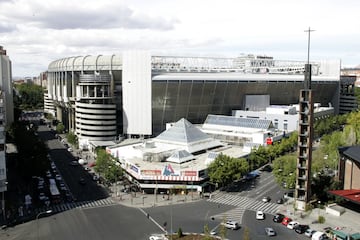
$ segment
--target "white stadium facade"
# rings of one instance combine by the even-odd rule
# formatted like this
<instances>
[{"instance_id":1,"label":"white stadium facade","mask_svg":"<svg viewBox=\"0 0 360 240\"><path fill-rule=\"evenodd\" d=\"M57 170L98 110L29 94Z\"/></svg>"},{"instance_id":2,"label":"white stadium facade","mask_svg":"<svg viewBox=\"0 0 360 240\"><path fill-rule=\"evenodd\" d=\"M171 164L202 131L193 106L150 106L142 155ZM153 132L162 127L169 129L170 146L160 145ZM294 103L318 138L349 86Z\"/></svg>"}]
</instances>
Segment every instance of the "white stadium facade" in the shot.
<instances>
[{"instance_id":1,"label":"white stadium facade","mask_svg":"<svg viewBox=\"0 0 360 240\"><path fill-rule=\"evenodd\" d=\"M298 103L300 90L303 86L304 74L304 62L275 60L271 57L248 55L232 58L152 56L146 51L128 51L118 55L79 56L61 59L50 63L47 72L48 92L45 96L47 104L47 110L55 115L57 119L63 123L68 131L73 131L78 137L80 147L88 147L90 142L113 141L122 138L138 137L147 138L156 136L165 130L167 123L176 122L183 117L193 124L202 124L209 114L222 115L231 115L233 110L263 110L270 105L288 105ZM339 112L340 87L340 61L323 61L312 63L312 87L314 94L314 101L322 105L334 107L335 114Z\"/></svg>"}]
</instances>

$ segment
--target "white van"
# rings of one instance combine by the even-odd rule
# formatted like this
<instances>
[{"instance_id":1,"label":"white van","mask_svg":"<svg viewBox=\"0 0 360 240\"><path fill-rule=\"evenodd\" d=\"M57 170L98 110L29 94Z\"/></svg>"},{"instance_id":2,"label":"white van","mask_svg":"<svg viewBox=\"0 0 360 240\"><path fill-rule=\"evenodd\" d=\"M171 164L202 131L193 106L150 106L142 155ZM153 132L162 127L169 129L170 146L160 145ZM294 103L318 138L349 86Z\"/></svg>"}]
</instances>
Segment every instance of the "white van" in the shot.
<instances>
[{"instance_id":1,"label":"white van","mask_svg":"<svg viewBox=\"0 0 360 240\"><path fill-rule=\"evenodd\" d=\"M314 240L323 240L328 239L327 235L323 232L318 231L313 234L311 239Z\"/></svg>"}]
</instances>

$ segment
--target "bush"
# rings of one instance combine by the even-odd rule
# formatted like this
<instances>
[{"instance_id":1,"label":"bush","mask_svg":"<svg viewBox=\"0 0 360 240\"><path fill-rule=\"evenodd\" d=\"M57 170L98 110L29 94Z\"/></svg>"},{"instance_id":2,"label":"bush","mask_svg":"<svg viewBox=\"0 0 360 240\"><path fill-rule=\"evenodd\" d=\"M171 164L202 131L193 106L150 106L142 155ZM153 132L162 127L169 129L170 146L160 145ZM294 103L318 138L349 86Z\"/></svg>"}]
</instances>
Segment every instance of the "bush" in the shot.
<instances>
[{"instance_id":1,"label":"bush","mask_svg":"<svg viewBox=\"0 0 360 240\"><path fill-rule=\"evenodd\" d=\"M181 238L183 235L182 229L180 228L179 227L177 234L178 238Z\"/></svg>"},{"instance_id":2,"label":"bush","mask_svg":"<svg viewBox=\"0 0 360 240\"><path fill-rule=\"evenodd\" d=\"M322 224L325 223L325 219L324 216L318 216L318 223Z\"/></svg>"}]
</instances>

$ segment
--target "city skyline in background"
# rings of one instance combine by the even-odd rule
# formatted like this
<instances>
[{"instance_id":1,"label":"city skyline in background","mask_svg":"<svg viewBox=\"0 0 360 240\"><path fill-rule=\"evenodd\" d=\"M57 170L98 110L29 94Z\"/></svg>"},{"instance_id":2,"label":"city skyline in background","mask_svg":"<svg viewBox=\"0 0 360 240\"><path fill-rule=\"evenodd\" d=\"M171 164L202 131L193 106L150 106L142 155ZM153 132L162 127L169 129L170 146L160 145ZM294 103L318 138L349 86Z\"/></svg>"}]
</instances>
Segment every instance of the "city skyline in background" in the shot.
<instances>
[{"instance_id":1,"label":"city skyline in background","mask_svg":"<svg viewBox=\"0 0 360 240\"><path fill-rule=\"evenodd\" d=\"M310 27L316 31L311 34L311 45L310 60L340 59L343 67L356 67L359 63L360 43L360 17L357 12L360 6L360 2L354 0L344 1L335 0L329 1L322 0L314 2L307 0L301 2L280 0L268 1L263 0L245 1L226 0L219 2L211 0L207 1L175 0L171 1L157 0L152 1L138 0L124 0L114 3L107 0L100 2L93 0L76 2L55 0L50 2L18 0L0 0L0 45L4 46L12 62L13 77L38 76L40 72L46 71L49 64L56 59L75 56L120 54L123 50L134 49L148 50L155 55L193 56L236 57L242 53L272 56L276 59L306 61L308 36L305 31Z\"/></svg>"}]
</instances>

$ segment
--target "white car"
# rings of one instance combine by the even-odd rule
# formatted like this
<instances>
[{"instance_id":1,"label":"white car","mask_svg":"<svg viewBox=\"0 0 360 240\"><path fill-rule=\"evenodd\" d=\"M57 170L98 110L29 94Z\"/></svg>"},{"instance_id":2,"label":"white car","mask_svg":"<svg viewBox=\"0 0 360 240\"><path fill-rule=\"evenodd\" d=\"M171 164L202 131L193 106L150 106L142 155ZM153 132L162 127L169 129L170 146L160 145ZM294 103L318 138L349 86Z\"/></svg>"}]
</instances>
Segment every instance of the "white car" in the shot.
<instances>
[{"instance_id":1,"label":"white car","mask_svg":"<svg viewBox=\"0 0 360 240\"><path fill-rule=\"evenodd\" d=\"M263 211L257 211L256 214L256 219L259 220L264 220L265 219L265 215Z\"/></svg>"},{"instance_id":2,"label":"white car","mask_svg":"<svg viewBox=\"0 0 360 240\"><path fill-rule=\"evenodd\" d=\"M161 234L155 235L155 234L151 236L150 235L149 240L168 240L168 239L165 235Z\"/></svg>"},{"instance_id":3,"label":"white car","mask_svg":"<svg viewBox=\"0 0 360 240\"><path fill-rule=\"evenodd\" d=\"M287 228L292 229L296 228L294 227L300 224L298 223L300 222L295 221L292 221L288 223Z\"/></svg>"},{"instance_id":4,"label":"white car","mask_svg":"<svg viewBox=\"0 0 360 240\"><path fill-rule=\"evenodd\" d=\"M312 229L307 229L304 234L306 235L304 236L311 237L312 237L312 235L317 231Z\"/></svg>"},{"instance_id":5,"label":"white car","mask_svg":"<svg viewBox=\"0 0 360 240\"><path fill-rule=\"evenodd\" d=\"M267 235L268 236L275 236L276 234L276 233L273 228L269 227L268 227L264 229L266 230L265 231Z\"/></svg>"},{"instance_id":6,"label":"white car","mask_svg":"<svg viewBox=\"0 0 360 240\"><path fill-rule=\"evenodd\" d=\"M270 200L270 197L266 196L262 198L262 201L265 202L270 202L271 198Z\"/></svg>"},{"instance_id":7,"label":"white car","mask_svg":"<svg viewBox=\"0 0 360 240\"><path fill-rule=\"evenodd\" d=\"M240 228L240 225L235 221L228 221L222 224L224 225L224 226L229 229L236 230Z\"/></svg>"}]
</instances>

